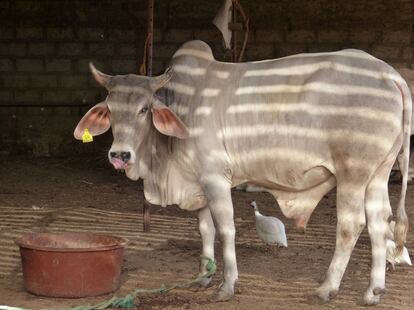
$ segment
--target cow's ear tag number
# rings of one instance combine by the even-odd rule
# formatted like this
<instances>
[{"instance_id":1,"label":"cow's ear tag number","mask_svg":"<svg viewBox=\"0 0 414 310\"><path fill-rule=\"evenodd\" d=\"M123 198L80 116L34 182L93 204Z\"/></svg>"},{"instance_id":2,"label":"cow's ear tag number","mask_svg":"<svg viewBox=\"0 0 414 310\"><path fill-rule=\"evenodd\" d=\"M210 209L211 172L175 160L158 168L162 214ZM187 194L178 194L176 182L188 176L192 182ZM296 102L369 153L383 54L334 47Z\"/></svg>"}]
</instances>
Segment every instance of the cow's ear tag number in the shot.
<instances>
[{"instance_id":1,"label":"cow's ear tag number","mask_svg":"<svg viewBox=\"0 0 414 310\"><path fill-rule=\"evenodd\" d=\"M90 133L88 129L89 128L85 128L84 132L82 136L82 142L85 143L93 142L93 137Z\"/></svg>"}]
</instances>

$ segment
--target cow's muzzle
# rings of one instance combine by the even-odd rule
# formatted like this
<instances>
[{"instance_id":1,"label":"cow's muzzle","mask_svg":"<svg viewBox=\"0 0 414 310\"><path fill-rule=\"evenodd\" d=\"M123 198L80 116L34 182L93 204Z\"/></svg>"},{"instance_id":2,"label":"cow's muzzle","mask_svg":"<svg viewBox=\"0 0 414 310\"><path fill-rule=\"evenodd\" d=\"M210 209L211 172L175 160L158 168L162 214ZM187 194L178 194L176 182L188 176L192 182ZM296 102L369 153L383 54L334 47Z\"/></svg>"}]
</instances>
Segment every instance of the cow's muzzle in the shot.
<instances>
[{"instance_id":1,"label":"cow's muzzle","mask_svg":"<svg viewBox=\"0 0 414 310\"><path fill-rule=\"evenodd\" d=\"M131 159L131 153L129 152L120 151L118 152L110 152L110 161L112 165L113 165L115 169L125 169Z\"/></svg>"}]
</instances>

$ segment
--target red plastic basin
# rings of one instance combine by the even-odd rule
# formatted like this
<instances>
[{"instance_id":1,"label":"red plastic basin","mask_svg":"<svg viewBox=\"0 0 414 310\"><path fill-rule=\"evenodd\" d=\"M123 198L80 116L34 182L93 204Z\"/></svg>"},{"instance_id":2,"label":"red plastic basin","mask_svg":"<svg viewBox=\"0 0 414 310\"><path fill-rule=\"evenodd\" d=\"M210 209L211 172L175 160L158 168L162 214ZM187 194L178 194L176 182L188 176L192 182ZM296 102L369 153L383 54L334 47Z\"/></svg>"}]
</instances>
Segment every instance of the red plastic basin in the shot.
<instances>
[{"instance_id":1,"label":"red plastic basin","mask_svg":"<svg viewBox=\"0 0 414 310\"><path fill-rule=\"evenodd\" d=\"M24 285L26 290L37 295L45 296L74 298L81 297L94 296L115 291L119 288L124 248L127 242L125 239L113 236L87 233L32 233L24 236L16 242L20 247L22 262Z\"/></svg>"}]
</instances>

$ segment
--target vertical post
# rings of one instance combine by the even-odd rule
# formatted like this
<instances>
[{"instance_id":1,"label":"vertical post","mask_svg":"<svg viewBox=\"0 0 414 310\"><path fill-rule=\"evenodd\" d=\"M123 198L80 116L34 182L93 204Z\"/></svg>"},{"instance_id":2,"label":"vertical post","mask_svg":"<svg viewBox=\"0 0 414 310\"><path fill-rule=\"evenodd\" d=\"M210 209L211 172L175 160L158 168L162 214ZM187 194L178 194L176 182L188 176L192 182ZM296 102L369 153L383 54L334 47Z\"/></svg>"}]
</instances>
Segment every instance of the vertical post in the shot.
<instances>
[{"instance_id":1,"label":"vertical post","mask_svg":"<svg viewBox=\"0 0 414 310\"><path fill-rule=\"evenodd\" d=\"M147 35L147 42L146 51L147 57L146 62L147 66L146 70L147 76L152 76L152 70L153 48L153 33L154 11L154 0L148 0ZM143 196L143 232L150 232L150 205Z\"/></svg>"},{"instance_id":2,"label":"vertical post","mask_svg":"<svg viewBox=\"0 0 414 310\"><path fill-rule=\"evenodd\" d=\"M237 59L237 31L235 28L235 27L237 23L237 10L233 0L232 7L232 25L234 25L231 30L232 32L232 52L233 50L232 61L234 62L238 62Z\"/></svg>"},{"instance_id":3,"label":"vertical post","mask_svg":"<svg viewBox=\"0 0 414 310\"><path fill-rule=\"evenodd\" d=\"M150 205L144 198L143 209L143 232L150 232L150 221L151 223L150 214Z\"/></svg>"},{"instance_id":4,"label":"vertical post","mask_svg":"<svg viewBox=\"0 0 414 310\"><path fill-rule=\"evenodd\" d=\"M152 70L153 50L153 32L154 12L154 0L148 0L148 11L147 32L148 43L147 48L147 74L148 76L152 76Z\"/></svg>"}]
</instances>

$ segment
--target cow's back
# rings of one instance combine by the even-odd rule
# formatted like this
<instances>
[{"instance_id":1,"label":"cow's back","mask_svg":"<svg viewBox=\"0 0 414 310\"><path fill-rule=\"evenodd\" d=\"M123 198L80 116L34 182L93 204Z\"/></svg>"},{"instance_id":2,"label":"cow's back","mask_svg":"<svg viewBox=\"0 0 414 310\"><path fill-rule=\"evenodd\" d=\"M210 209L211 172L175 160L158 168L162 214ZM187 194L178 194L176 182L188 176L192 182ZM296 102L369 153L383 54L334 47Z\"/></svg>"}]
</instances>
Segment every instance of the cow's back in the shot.
<instances>
[{"instance_id":1,"label":"cow's back","mask_svg":"<svg viewBox=\"0 0 414 310\"><path fill-rule=\"evenodd\" d=\"M181 76L181 83L191 85L193 92L187 108L187 114L183 115L193 132L200 156L207 156L210 162L218 162L217 168L223 165L230 167L234 179L253 180L261 184L280 182L282 186L287 185L314 167L323 166L331 171L335 171L335 161L352 160L361 167L371 164L389 151L401 129L402 106L400 93L394 82L399 76L390 66L368 54L357 50L344 50L332 53L304 54L273 60L235 64L218 62L207 57L188 62L195 71L202 74ZM188 61L181 57L181 63Z\"/></svg>"}]
</instances>

